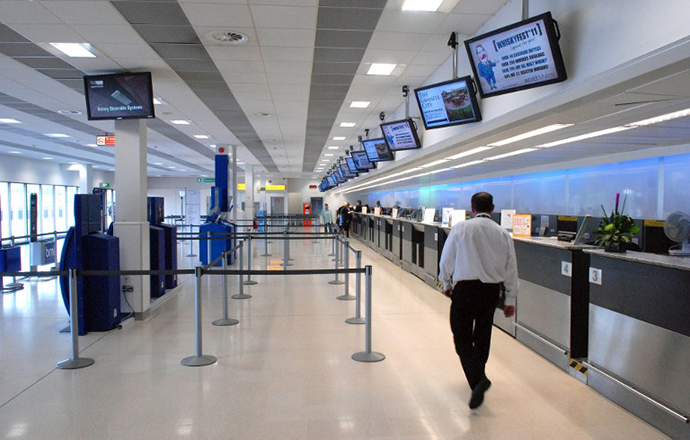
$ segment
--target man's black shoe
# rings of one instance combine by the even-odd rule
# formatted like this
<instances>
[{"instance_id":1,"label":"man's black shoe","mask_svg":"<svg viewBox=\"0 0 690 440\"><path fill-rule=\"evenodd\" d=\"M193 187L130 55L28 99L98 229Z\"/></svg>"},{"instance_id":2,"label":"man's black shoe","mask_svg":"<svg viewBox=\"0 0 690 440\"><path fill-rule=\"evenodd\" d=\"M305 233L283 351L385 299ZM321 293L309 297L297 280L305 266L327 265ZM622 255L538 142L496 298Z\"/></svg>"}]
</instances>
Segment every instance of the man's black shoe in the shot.
<instances>
[{"instance_id":1,"label":"man's black shoe","mask_svg":"<svg viewBox=\"0 0 690 440\"><path fill-rule=\"evenodd\" d=\"M471 398L469 404L470 409L475 409L479 407L483 403L484 397L485 392L490 388L491 382L486 378L484 378L474 387Z\"/></svg>"}]
</instances>

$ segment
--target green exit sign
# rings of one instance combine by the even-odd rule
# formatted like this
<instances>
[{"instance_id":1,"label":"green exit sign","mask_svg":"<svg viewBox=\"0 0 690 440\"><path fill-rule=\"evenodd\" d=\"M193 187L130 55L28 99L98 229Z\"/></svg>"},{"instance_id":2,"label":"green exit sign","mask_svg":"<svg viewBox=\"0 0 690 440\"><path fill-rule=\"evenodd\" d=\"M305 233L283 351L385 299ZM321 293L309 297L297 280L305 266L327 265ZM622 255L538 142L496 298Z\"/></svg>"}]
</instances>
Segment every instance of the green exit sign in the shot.
<instances>
[{"instance_id":1,"label":"green exit sign","mask_svg":"<svg viewBox=\"0 0 690 440\"><path fill-rule=\"evenodd\" d=\"M215 178L211 178L201 177L197 179L198 184L199 183L215 183Z\"/></svg>"},{"instance_id":2,"label":"green exit sign","mask_svg":"<svg viewBox=\"0 0 690 440\"><path fill-rule=\"evenodd\" d=\"M101 185L102 188L109 188L111 187L110 183L106 182L102 182Z\"/></svg>"}]
</instances>

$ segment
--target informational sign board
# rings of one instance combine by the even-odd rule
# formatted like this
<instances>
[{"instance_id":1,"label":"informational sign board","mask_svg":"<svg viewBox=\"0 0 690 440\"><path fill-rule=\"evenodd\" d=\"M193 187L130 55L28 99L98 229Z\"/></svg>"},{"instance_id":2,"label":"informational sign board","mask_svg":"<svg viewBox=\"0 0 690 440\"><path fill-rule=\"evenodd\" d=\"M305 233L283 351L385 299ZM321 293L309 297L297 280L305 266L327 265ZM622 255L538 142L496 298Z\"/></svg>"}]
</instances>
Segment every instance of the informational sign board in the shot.
<instances>
[{"instance_id":1,"label":"informational sign board","mask_svg":"<svg viewBox=\"0 0 690 440\"><path fill-rule=\"evenodd\" d=\"M368 212L368 208L365 206L363 206L362 209L362 213L367 214Z\"/></svg>"},{"instance_id":2,"label":"informational sign board","mask_svg":"<svg viewBox=\"0 0 690 440\"><path fill-rule=\"evenodd\" d=\"M457 224L466 220L466 210L458 210L454 209L451 214L450 223L451 227L456 225Z\"/></svg>"},{"instance_id":3,"label":"informational sign board","mask_svg":"<svg viewBox=\"0 0 690 440\"><path fill-rule=\"evenodd\" d=\"M512 224L513 236L518 237L530 237L532 228L532 216L529 214L514 214L512 218Z\"/></svg>"},{"instance_id":4,"label":"informational sign board","mask_svg":"<svg viewBox=\"0 0 690 440\"><path fill-rule=\"evenodd\" d=\"M436 211L436 209L434 208L426 208L424 211L423 219L423 223L433 223Z\"/></svg>"},{"instance_id":5,"label":"informational sign board","mask_svg":"<svg viewBox=\"0 0 690 440\"><path fill-rule=\"evenodd\" d=\"M196 225L200 225L200 218L201 214L200 209L200 190L186 189L185 208L186 220L188 224Z\"/></svg>"},{"instance_id":6,"label":"informational sign board","mask_svg":"<svg viewBox=\"0 0 690 440\"><path fill-rule=\"evenodd\" d=\"M513 220L512 222L513 217L516 213L516 210L512 209L504 209L506 210L501 210L501 219L500 223L504 228L508 230L512 230Z\"/></svg>"},{"instance_id":7,"label":"informational sign board","mask_svg":"<svg viewBox=\"0 0 690 440\"><path fill-rule=\"evenodd\" d=\"M454 208L444 208L446 207L442 208L442 227L449 227L450 225L451 217L453 209Z\"/></svg>"}]
</instances>

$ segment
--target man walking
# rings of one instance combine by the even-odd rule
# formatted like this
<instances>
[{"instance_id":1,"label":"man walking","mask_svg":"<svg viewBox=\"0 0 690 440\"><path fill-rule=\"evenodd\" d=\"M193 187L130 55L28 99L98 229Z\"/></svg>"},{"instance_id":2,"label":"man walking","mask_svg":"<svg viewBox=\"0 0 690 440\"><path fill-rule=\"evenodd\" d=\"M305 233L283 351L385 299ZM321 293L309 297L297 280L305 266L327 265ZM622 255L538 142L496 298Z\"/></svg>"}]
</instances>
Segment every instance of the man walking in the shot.
<instances>
[{"instance_id":1,"label":"man walking","mask_svg":"<svg viewBox=\"0 0 690 440\"><path fill-rule=\"evenodd\" d=\"M499 301L501 282L505 285L505 297L504 316L511 317L515 312L515 304L518 288L517 266L513 241L509 233L489 218L494 208L492 194L481 192L471 196L473 219L454 225L444 245L441 258L439 279L443 285L443 293L452 299L450 314L450 320L455 346L472 393L469 405L471 409L477 408L482 404L486 390L491 386L491 381L485 376L485 367L489 354L494 312Z\"/></svg>"},{"instance_id":2,"label":"man walking","mask_svg":"<svg viewBox=\"0 0 690 440\"><path fill-rule=\"evenodd\" d=\"M332 214L329 209L328 204L324 204L324 208L322 210L320 214L320 221L324 228L324 233L329 233L333 226L333 219Z\"/></svg>"}]
</instances>

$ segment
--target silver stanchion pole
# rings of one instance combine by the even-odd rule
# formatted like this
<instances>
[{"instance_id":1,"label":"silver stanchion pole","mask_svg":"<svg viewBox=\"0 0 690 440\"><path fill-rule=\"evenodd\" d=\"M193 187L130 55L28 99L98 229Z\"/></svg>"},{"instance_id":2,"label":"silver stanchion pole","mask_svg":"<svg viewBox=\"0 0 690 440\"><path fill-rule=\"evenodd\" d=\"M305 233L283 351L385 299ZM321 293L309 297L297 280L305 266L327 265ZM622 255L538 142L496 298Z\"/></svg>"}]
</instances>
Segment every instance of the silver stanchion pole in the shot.
<instances>
[{"instance_id":1,"label":"silver stanchion pole","mask_svg":"<svg viewBox=\"0 0 690 440\"><path fill-rule=\"evenodd\" d=\"M314 224L312 227L312 233L318 233L320 229L319 228L319 219L318 216L315 220ZM318 243L318 238L315 234L312 243Z\"/></svg>"},{"instance_id":2,"label":"silver stanchion pole","mask_svg":"<svg viewBox=\"0 0 690 440\"><path fill-rule=\"evenodd\" d=\"M357 297L350 295L349 282L350 276L347 272L343 274L345 278L344 289L344 294L336 298L339 300L355 300ZM349 242L344 240L344 269L350 269L349 262Z\"/></svg>"},{"instance_id":3,"label":"silver stanchion pole","mask_svg":"<svg viewBox=\"0 0 690 440\"><path fill-rule=\"evenodd\" d=\"M334 261L335 273L335 279L328 282L329 284L334 285L339 285L344 284L344 281L339 280L339 255L340 247L339 245L335 247L335 257Z\"/></svg>"},{"instance_id":4,"label":"silver stanchion pole","mask_svg":"<svg viewBox=\"0 0 690 440\"><path fill-rule=\"evenodd\" d=\"M195 269L195 291L196 337L196 354L183 359L180 363L184 366L205 366L217 362L217 358L211 355L203 355L202 340L202 302L201 298L203 269L197 266Z\"/></svg>"},{"instance_id":5,"label":"silver stanchion pole","mask_svg":"<svg viewBox=\"0 0 690 440\"><path fill-rule=\"evenodd\" d=\"M264 252L265 253L260 256L271 256L269 249L268 229L266 223L264 225L264 246L265 244Z\"/></svg>"},{"instance_id":6,"label":"silver stanchion pole","mask_svg":"<svg viewBox=\"0 0 690 440\"><path fill-rule=\"evenodd\" d=\"M356 303L355 306L356 310L355 313L355 317L350 318L346 319L345 323L352 324L365 324L365 320L361 318L361 305L360 307L361 299L361 273L357 272L355 277L356 291L355 299ZM356 269L361 269L361 251L355 251L356 259Z\"/></svg>"},{"instance_id":7,"label":"silver stanchion pole","mask_svg":"<svg viewBox=\"0 0 690 440\"><path fill-rule=\"evenodd\" d=\"M284 229L283 236L283 264L284 270L287 266L291 266L293 265L290 261L289 252L289 248L288 231Z\"/></svg>"},{"instance_id":8,"label":"silver stanchion pole","mask_svg":"<svg viewBox=\"0 0 690 440\"><path fill-rule=\"evenodd\" d=\"M330 256L334 257L336 254L336 240L337 234L334 234L332 242L332 252L326 256Z\"/></svg>"},{"instance_id":9,"label":"silver stanchion pole","mask_svg":"<svg viewBox=\"0 0 690 440\"><path fill-rule=\"evenodd\" d=\"M377 362L386 359L384 354L372 351L372 334L372 270L372 266L365 266L365 311L366 315L365 330L365 351L356 353L352 355L352 359L359 362Z\"/></svg>"},{"instance_id":10,"label":"silver stanchion pole","mask_svg":"<svg viewBox=\"0 0 690 440\"><path fill-rule=\"evenodd\" d=\"M210 264L213 261L212 256L212 242L211 238L212 234L210 230L207 234L207 260L206 264Z\"/></svg>"},{"instance_id":11,"label":"silver stanchion pole","mask_svg":"<svg viewBox=\"0 0 690 440\"><path fill-rule=\"evenodd\" d=\"M185 256L188 257L195 257L198 255L194 254L193 247L193 245L195 240L193 238L193 228L190 224L189 230L190 234L189 243L190 247L189 250L189 254Z\"/></svg>"},{"instance_id":12,"label":"silver stanchion pole","mask_svg":"<svg viewBox=\"0 0 690 440\"><path fill-rule=\"evenodd\" d=\"M228 275L223 273L222 278L222 300L223 314L222 318L216 320L212 322L213 325L220 326L228 326L238 324L239 320L233 318L229 318L228 313ZM226 252L223 253L222 268L224 271L227 270L227 260L228 256Z\"/></svg>"},{"instance_id":13,"label":"silver stanchion pole","mask_svg":"<svg viewBox=\"0 0 690 440\"><path fill-rule=\"evenodd\" d=\"M243 275L240 273L238 277L239 293L231 296L234 299L247 299L253 297L249 294L244 294L244 288ZM239 254L239 270L242 271L243 269L243 259L242 248L244 247L245 241L242 241L240 245Z\"/></svg>"},{"instance_id":14,"label":"silver stanchion pole","mask_svg":"<svg viewBox=\"0 0 690 440\"><path fill-rule=\"evenodd\" d=\"M55 366L59 369L77 369L87 367L95 363L94 359L88 358L83 358L79 356L79 345L78 340L79 332L78 325L79 321L78 312L77 285L77 280L76 269L72 268L69 271L69 287L70 309L70 316L71 320L70 324L72 343L72 358L58 362Z\"/></svg>"},{"instance_id":15,"label":"silver stanchion pole","mask_svg":"<svg viewBox=\"0 0 690 440\"><path fill-rule=\"evenodd\" d=\"M248 236L247 259L247 266L248 272L247 279L244 283L244 285L255 285L259 283L256 281L251 279L252 261L252 249L253 245L252 240L252 235Z\"/></svg>"}]
</instances>

